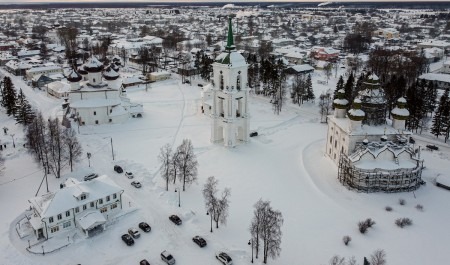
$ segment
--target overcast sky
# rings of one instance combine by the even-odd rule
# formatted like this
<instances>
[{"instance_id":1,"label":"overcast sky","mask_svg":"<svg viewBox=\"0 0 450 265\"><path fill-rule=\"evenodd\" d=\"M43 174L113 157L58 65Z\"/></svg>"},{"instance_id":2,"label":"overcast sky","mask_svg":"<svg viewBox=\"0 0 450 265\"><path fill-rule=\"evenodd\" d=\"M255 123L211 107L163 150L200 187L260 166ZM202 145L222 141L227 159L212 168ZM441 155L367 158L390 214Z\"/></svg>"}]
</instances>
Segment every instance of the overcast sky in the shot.
<instances>
[{"instance_id":1,"label":"overcast sky","mask_svg":"<svg viewBox=\"0 0 450 265\"><path fill-rule=\"evenodd\" d=\"M217 1L207 0L177 0L179 1L167 0L43 0L17 0L13 1L9 0L0 0L0 3L6 3L29 2L150 2L148 3L157 2L221 2L226 3L249 2L315 2L319 3L323 2L327 2L329 1L313 0L290 1L282 0L272 0L268 1L252 0L239 0L231 1L221 0ZM426 2L430 1L428 0L370 0L347 0L343 1L332 1L335 2L363 2L361 1L368 2ZM445 2L449 0L433 0L429 2Z\"/></svg>"}]
</instances>

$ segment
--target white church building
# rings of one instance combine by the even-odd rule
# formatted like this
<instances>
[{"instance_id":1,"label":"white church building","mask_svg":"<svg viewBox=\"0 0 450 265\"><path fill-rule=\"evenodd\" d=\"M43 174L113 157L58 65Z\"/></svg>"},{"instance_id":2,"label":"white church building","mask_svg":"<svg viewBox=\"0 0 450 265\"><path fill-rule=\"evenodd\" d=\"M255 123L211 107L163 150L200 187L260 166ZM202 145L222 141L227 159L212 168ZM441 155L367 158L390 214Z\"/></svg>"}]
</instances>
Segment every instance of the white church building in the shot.
<instances>
[{"instance_id":1,"label":"white church building","mask_svg":"<svg viewBox=\"0 0 450 265\"><path fill-rule=\"evenodd\" d=\"M66 78L70 84L71 88L69 95L69 104L72 115L77 118L79 125L89 125L113 123L123 123L130 117L141 117L143 112L143 108L141 104L132 104L126 94L125 90L122 89L122 84L119 75L113 67L109 66L105 69L104 65L93 56L87 62L77 70L72 69ZM88 81L81 81L85 79Z\"/></svg>"},{"instance_id":2,"label":"white church building","mask_svg":"<svg viewBox=\"0 0 450 265\"><path fill-rule=\"evenodd\" d=\"M354 101L351 109L347 111L349 103L344 97L344 90L338 90L338 98L334 100L335 113L328 118L328 127L325 153L338 167L338 179L343 185L361 192L374 192L378 191L389 192L411 191L416 189L423 183L421 176L424 161L420 159L420 150L409 143L409 138L413 134L405 129L405 122L409 116L409 112L405 107L407 101L403 98L398 99L396 108L391 111L392 121L386 122L386 102L383 90L376 75L370 75L364 83L364 87Z\"/></svg>"},{"instance_id":3,"label":"white church building","mask_svg":"<svg viewBox=\"0 0 450 265\"><path fill-rule=\"evenodd\" d=\"M216 143L222 143L228 147L234 147L238 144L248 142L249 138L249 123L248 98L248 87L247 76L248 66L244 58L236 49L234 44L231 20L230 17L228 29L227 44L224 52L218 56L213 64L213 78L211 84L207 92L202 95L208 99L203 98L204 103L210 103L202 106L204 112L209 113L212 119L211 128L211 142Z\"/></svg>"}]
</instances>

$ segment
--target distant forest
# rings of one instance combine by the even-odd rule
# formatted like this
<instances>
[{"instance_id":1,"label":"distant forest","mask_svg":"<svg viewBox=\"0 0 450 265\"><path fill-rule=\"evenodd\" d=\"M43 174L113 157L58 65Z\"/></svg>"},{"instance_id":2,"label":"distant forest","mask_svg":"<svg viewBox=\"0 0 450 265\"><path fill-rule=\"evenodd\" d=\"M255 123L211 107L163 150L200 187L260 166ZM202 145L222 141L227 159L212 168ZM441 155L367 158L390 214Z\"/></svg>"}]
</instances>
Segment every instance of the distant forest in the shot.
<instances>
[{"instance_id":1,"label":"distant forest","mask_svg":"<svg viewBox=\"0 0 450 265\"><path fill-rule=\"evenodd\" d=\"M0 3L0 9L38 9L61 8L138 8L161 7L165 7L182 8L187 6L191 7L195 6L202 7L208 6L213 7L219 7L228 3L226 2L179 2L175 3L161 2L109 2L82 2L78 3L74 2L55 2L49 3L45 1L32 3L26 2L22 3L18 2L6 2ZM362 2L335 2L322 6L322 8L335 8L339 7L359 9L380 9L384 8L397 9L431 9L440 10L450 8L450 2L437 2L433 1L411 2ZM284 8L288 9L293 8L315 8L321 2L272 2L268 1L260 2L254 2L244 2L236 3L237 6L257 6L261 8Z\"/></svg>"}]
</instances>

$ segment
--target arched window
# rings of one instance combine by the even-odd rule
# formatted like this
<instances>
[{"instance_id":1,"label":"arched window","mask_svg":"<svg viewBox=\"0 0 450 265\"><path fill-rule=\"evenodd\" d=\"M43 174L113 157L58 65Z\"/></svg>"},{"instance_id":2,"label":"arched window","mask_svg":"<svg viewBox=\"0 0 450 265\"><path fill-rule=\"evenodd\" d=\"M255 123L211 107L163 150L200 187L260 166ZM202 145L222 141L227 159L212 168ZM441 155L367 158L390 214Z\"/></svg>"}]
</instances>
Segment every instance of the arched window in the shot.
<instances>
[{"instance_id":1,"label":"arched window","mask_svg":"<svg viewBox=\"0 0 450 265\"><path fill-rule=\"evenodd\" d=\"M240 75L237 76L236 87L239 92L241 89L241 79Z\"/></svg>"}]
</instances>

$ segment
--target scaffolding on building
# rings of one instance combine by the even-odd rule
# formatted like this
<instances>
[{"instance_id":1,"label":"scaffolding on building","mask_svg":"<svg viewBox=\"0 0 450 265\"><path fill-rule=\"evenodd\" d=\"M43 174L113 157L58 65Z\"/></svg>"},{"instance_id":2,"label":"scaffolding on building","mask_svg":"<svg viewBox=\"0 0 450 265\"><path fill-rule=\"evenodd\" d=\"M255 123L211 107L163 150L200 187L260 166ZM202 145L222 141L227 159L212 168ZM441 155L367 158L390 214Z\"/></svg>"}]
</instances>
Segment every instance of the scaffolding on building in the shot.
<instances>
[{"instance_id":1,"label":"scaffolding on building","mask_svg":"<svg viewBox=\"0 0 450 265\"><path fill-rule=\"evenodd\" d=\"M423 182L421 178L423 166L423 161L419 160L416 167L411 169L402 169L388 170L379 168L371 169L361 169L354 166L348 156L343 153L341 153L338 169L338 180L345 186L356 191L369 193L376 192L384 192L389 193L411 191L418 189Z\"/></svg>"}]
</instances>

